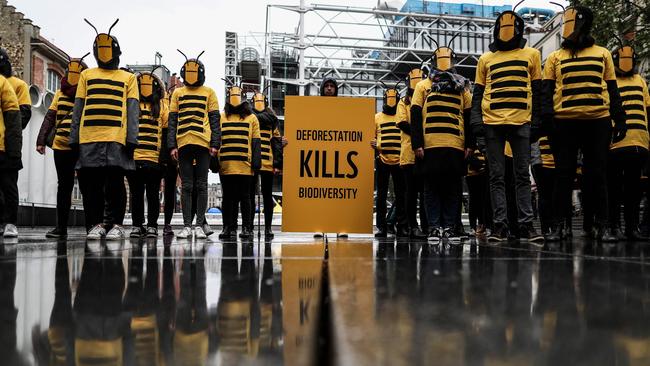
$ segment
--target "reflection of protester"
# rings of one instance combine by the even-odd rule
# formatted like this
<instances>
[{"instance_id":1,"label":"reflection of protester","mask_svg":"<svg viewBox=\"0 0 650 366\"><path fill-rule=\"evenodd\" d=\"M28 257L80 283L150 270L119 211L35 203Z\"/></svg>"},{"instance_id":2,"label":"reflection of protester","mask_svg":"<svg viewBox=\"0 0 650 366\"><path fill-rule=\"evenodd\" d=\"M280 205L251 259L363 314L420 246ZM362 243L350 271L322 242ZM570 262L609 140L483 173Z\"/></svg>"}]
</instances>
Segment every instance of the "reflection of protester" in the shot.
<instances>
[{"instance_id":1,"label":"reflection of protester","mask_svg":"<svg viewBox=\"0 0 650 366\"><path fill-rule=\"evenodd\" d=\"M0 263L0 321L2 325L0 327L0 355L2 355L2 363L9 365L16 365L20 366L29 364L20 354L17 348L17 320L18 310L15 306L14 299L14 292L16 281L16 253L15 248L10 249L5 245L0 246L0 255L3 259ZM0 88L4 80L0 79Z\"/></svg>"}]
</instances>

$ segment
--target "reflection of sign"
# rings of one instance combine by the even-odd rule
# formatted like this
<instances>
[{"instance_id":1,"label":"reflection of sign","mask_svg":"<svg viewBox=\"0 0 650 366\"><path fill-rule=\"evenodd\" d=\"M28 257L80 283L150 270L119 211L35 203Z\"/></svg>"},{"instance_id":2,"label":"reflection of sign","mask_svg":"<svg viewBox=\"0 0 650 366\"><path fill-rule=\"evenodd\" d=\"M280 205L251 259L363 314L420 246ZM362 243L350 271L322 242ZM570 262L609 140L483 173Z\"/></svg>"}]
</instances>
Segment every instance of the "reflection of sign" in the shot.
<instances>
[{"instance_id":1,"label":"reflection of sign","mask_svg":"<svg viewBox=\"0 0 650 366\"><path fill-rule=\"evenodd\" d=\"M372 233L373 177L373 152L369 143L374 137L374 118L375 104L373 99L367 98L313 97L300 97L290 96L286 98L285 133L290 142L284 154L283 205L283 231L304 232L310 231L319 232Z\"/></svg>"}]
</instances>

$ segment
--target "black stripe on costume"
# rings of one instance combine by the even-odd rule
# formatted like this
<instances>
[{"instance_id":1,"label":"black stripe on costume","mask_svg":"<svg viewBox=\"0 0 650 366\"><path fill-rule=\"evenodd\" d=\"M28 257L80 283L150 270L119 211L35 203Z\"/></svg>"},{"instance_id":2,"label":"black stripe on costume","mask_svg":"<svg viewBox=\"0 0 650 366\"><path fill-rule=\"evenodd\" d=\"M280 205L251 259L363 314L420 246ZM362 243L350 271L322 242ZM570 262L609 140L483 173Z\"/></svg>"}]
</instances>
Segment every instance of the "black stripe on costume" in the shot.
<instances>
[{"instance_id":1,"label":"black stripe on costume","mask_svg":"<svg viewBox=\"0 0 650 366\"><path fill-rule=\"evenodd\" d=\"M383 129L389 127L394 127L396 126L396 122L385 122L380 124L380 129Z\"/></svg>"},{"instance_id":2,"label":"black stripe on costume","mask_svg":"<svg viewBox=\"0 0 650 366\"><path fill-rule=\"evenodd\" d=\"M643 88L640 86L625 86L623 87L619 87L619 93L629 92L632 91L636 91L643 92Z\"/></svg>"},{"instance_id":3,"label":"black stripe on costume","mask_svg":"<svg viewBox=\"0 0 650 366\"><path fill-rule=\"evenodd\" d=\"M513 66L528 67L528 62L526 61L517 60L513 60L511 61L507 61L495 64L490 66L490 71L493 71L500 68Z\"/></svg>"},{"instance_id":4,"label":"black stripe on costume","mask_svg":"<svg viewBox=\"0 0 650 366\"><path fill-rule=\"evenodd\" d=\"M201 126L203 126L203 121L198 120L193 118L186 118L178 121L178 124L179 126L187 124L195 124Z\"/></svg>"},{"instance_id":5,"label":"black stripe on costume","mask_svg":"<svg viewBox=\"0 0 650 366\"><path fill-rule=\"evenodd\" d=\"M92 88L94 89L89 89L87 90L87 94L88 96L97 95L103 96L110 95L119 97L123 97L124 93L123 91L105 88Z\"/></svg>"},{"instance_id":6,"label":"black stripe on costume","mask_svg":"<svg viewBox=\"0 0 650 366\"><path fill-rule=\"evenodd\" d=\"M511 109L528 110L528 103L522 102L496 102L490 104L490 109L492 110L507 109Z\"/></svg>"},{"instance_id":7,"label":"black stripe on costume","mask_svg":"<svg viewBox=\"0 0 650 366\"><path fill-rule=\"evenodd\" d=\"M562 95L563 97L568 96L586 94L601 94L603 90L602 91L602 87L577 87L579 88L563 89L562 90Z\"/></svg>"},{"instance_id":8,"label":"black stripe on costume","mask_svg":"<svg viewBox=\"0 0 650 366\"><path fill-rule=\"evenodd\" d=\"M628 121L635 120L644 121L646 120L645 115L637 114L627 114L626 116L626 120Z\"/></svg>"},{"instance_id":9,"label":"black stripe on costume","mask_svg":"<svg viewBox=\"0 0 650 366\"><path fill-rule=\"evenodd\" d=\"M73 105L63 105L59 104L58 106L57 104L57 112L64 112L66 113L72 110L73 109Z\"/></svg>"},{"instance_id":10,"label":"black stripe on costume","mask_svg":"<svg viewBox=\"0 0 650 366\"><path fill-rule=\"evenodd\" d=\"M271 153L271 149L268 147L262 147L261 150L262 153L269 154Z\"/></svg>"},{"instance_id":11,"label":"black stripe on costume","mask_svg":"<svg viewBox=\"0 0 650 366\"><path fill-rule=\"evenodd\" d=\"M122 100L118 100L106 98L87 98L85 102L86 107L87 106L92 105L108 105L113 106L120 107L124 106ZM121 94L117 96L122 96L122 94Z\"/></svg>"},{"instance_id":12,"label":"black stripe on costume","mask_svg":"<svg viewBox=\"0 0 650 366\"><path fill-rule=\"evenodd\" d=\"M97 120L84 120L83 126L88 127L121 127L122 125L122 121L118 120L107 120L99 119Z\"/></svg>"},{"instance_id":13,"label":"black stripe on costume","mask_svg":"<svg viewBox=\"0 0 650 366\"><path fill-rule=\"evenodd\" d=\"M179 101L193 100L206 101L207 101L207 96L193 95L185 95L179 97Z\"/></svg>"},{"instance_id":14,"label":"black stripe on costume","mask_svg":"<svg viewBox=\"0 0 650 366\"><path fill-rule=\"evenodd\" d=\"M180 103L178 107L179 109L180 110L192 108L201 109L206 109L206 104L204 103L197 103L187 102L185 103Z\"/></svg>"},{"instance_id":15,"label":"black stripe on costume","mask_svg":"<svg viewBox=\"0 0 650 366\"><path fill-rule=\"evenodd\" d=\"M153 128L144 127L140 126L139 129L139 133L145 133L158 134L158 130Z\"/></svg>"},{"instance_id":16,"label":"black stripe on costume","mask_svg":"<svg viewBox=\"0 0 650 366\"><path fill-rule=\"evenodd\" d=\"M524 70L507 70L505 71L497 72L492 75L491 76L491 80L495 80L500 78L509 77L522 77L527 78L528 76L528 72Z\"/></svg>"},{"instance_id":17,"label":"black stripe on costume","mask_svg":"<svg viewBox=\"0 0 650 366\"><path fill-rule=\"evenodd\" d=\"M541 154L552 154L552 151L550 147L545 148L541 148L540 146L540 150Z\"/></svg>"},{"instance_id":18,"label":"black stripe on costume","mask_svg":"<svg viewBox=\"0 0 650 366\"><path fill-rule=\"evenodd\" d=\"M397 147L397 148L401 147L401 144L399 143L395 143L389 142L385 143L383 142L381 143L381 147L382 149L386 148Z\"/></svg>"},{"instance_id":19,"label":"black stripe on costume","mask_svg":"<svg viewBox=\"0 0 650 366\"><path fill-rule=\"evenodd\" d=\"M247 145L250 143L248 139L244 139L234 138L224 137L222 140L222 145L235 144L240 144Z\"/></svg>"},{"instance_id":20,"label":"black stripe on costume","mask_svg":"<svg viewBox=\"0 0 650 366\"><path fill-rule=\"evenodd\" d=\"M221 126L223 128L247 128L250 126L249 123L245 122L223 122Z\"/></svg>"},{"instance_id":21,"label":"black stripe on costume","mask_svg":"<svg viewBox=\"0 0 650 366\"><path fill-rule=\"evenodd\" d=\"M179 129L178 128L177 135L181 135L188 132L193 131L200 132L198 133L203 133L204 131L203 127L202 127L191 125L192 126L183 127Z\"/></svg>"},{"instance_id":22,"label":"black stripe on costume","mask_svg":"<svg viewBox=\"0 0 650 366\"><path fill-rule=\"evenodd\" d=\"M392 135L394 136L384 136L382 135L381 139L384 140L394 140L401 141L401 136L397 135L398 136Z\"/></svg>"},{"instance_id":23,"label":"black stripe on costume","mask_svg":"<svg viewBox=\"0 0 650 366\"><path fill-rule=\"evenodd\" d=\"M643 105L637 104L625 104L627 105L623 105L624 110L627 111L637 110L643 112L645 109Z\"/></svg>"},{"instance_id":24,"label":"black stripe on costume","mask_svg":"<svg viewBox=\"0 0 650 366\"><path fill-rule=\"evenodd\" d=\"M158 138L155 136L144 136L140 135L142 136L138 136L138 140L139 142L142 141L156 143L158 142ZM141 130L140 132L142 132Z\"/></svg>"},{"instance_id":25,"label":"black stripe on costume","mask_svg":"<svg viewBox=\"0 0 650 366\"><path fill-rule=\"evenodd\" d=\"M442 102L452 103L455 104L460 105L461 103L460 97L455 97L445 96L437 94L433 94L428 96L426 101L427 103L439 101Z\"/></svg>"},{"instance_id":26,"label":"black stripe on costume","mask_svg":"<svg viewBox=\"0 0 650 366\"><path fill-rule=\"evenodd\" d=\"M508 87L527 87L528 83L524 81L514 80L510 80L506 81L498 82L492 84L492 90L496 89Z\"/></svg>"},{"instance_id":27,"label":"black stripe on costume","mask_svg":"<svg viewBox=\"0 0 650 366\"><path fill-rule=\"evenodd\" d=\"M647 130L646 125L638 123L629 123L626 125L628 130Z\"/></svg>"},{"instance_id":28,"label":"black stripe on costume","mask_svg":"<svg viewBox=\"0 0 650 366\"><path fill-rule=\"evenodd\" d=\"M233 130L222 130L222 136L226 137L227 136L244 136L248 137L249 135L249 131Z\"/></svg>"},{"instance_id":29,"label":"black stripe on costume","mask_svg":"<svg viewBox=\"0 0 650 366\"><path fill-rule=\"evenodd\" d=\"M57 124L57 129L64 129L68 128L68 130L71 126L71 122L69 120L68 122L64 122Z\"/></svg>"},{"instance_id":30,"label":"black stripe on costume","mask_svg":"<svg viewBox=\"0 0 650 366\"><path fill-rule=\"evenodd\" d=\"M635 100L643 102L644 100L643 95L636 94L633 94L629 95L621 96L621 100L624 102L627 101L631 101Z\"/></svg>"},{"instance_id":31,"label":"black stripe on costume","mask_svg":"<svg viewBox=\"0 0 650 366\"><path fill-rule=\"evenodd\" d=\"M432 106L427 106L426 113L434 113L438 112L447 113L458 115L460 114L460 110L461 109L448 106L436 105L430 105Z\"/></svg>"},{"instance_id":32,"label":"black stripe on costume","mask_svg":"<svg viewBox=\"0 0 650 366\"><path fill-rule=\"evenodd\" d=\"M390 149L385 150L382 148L381 154L384 155L400 155L401 151L400 150L396 150Z\"/></svg>"},{"instance_id":33,"label":"black stripe on costume","mask_svg":"<svg viewBox=\"0 0 650 366\"><path fill-rule=\"evenodd\" d=\"M154 145L144 144L138 144L137 150L138 149L145 150L158 151L158 147Z\"/></svg>"},{"instance_id":34,"label":"black stripe on costume","mask_svg":"<svg viewBox=\"0 0 650 366\"><path fill-rule=\"evenodd\" d=\"M70 133L69 131L59 130L57 128L56 136L67 137L69 137Z\"/></svg>"},{"instance_id":35,"label":"black stripe on costume","mask_svg":"<svg viewBox=\"0 0 650 366\"><path fill-rule=\"evenodd\" d=\"M427 116L426 119L425 123L427 124L440 123L447 123L457 125L459 124L459 120L456 118L448 116Z\"/></svg>"},{"instance_id":36,"label":"black stripe on costume","mask_svg":"<svg viewBox=\"0 0 650 366\"><path fill-rule=\"evenodd\" d=\"M597 76L573 76L571 77L567 77L562 79L563 84L565 85L572 84L587 83L598 84L598 85L602 84L602 78Z\"/></svg>"},{"instance_id":37,"label":"black stripe on costume","mask_svg":"<svg viewBox=\"0 0 650 366\"><path fill-rule=\"evenodd\" d=\"M97 108L95 109L87 109L84 111L84 115L87 116L107 116L122 117L122 111L120 110L116 110L104 108Z\"/></svg>"},{"instance_id":38,"label":"black stripe on costume","mask_svg":"<svg viewBox=\"0 0 650 366\"><path fill-rule=\"evenodd\" d=\"M568 66L561 68L561 74L565 74L573 72L583 72L590 71L595 72L602 73L603 69L603 65L584 64L582 65L576 65Z\"/></svg>"},{"instance_id":39,"label":"black stripe on costume","mask_svg":"<svg viewBox=\"0 0 650 366\"><path fill-rule=\"evenodd\" d=\"M381 132L382 135L387 134L395 134L399 135L401 131L397 128L385 128L387 129L382 129Z\"/></svg>"},{"instance_id":40,"label":"black stripe on costume","mask_svg":"<svg viewBox=\"0 0 650 366\"><path fill-rule=\"evenodd\" d=\"M233 155L220 155L219 159L221 160L219 161L248 161L248 157L247 156Z\"/></svg>"},{"instance_id":41,"label":"black stripe on costume","mask_svg":"<svg viewBox=\"0 0 650 366\"><path fill-rule=\"evenodd\" d=\"M220 153L248 153L249 149L248 147L228 146L222 146L220 150Z\"/></svg>"},{"instance_id":42,"label":"black stripe on costume","mask_svg":"<svg viewBox=\"0 0 650 366\"><path fill-rule=\"evenodd\" d=\"M152 115L151 111L142 109L140 111L140 115L143 116L150 116Z\"/></svg>"},{"instance_id":43,"label":"black stripe on costume","mask_svg":"<svg viewBox=\"0 0 650 366\"><path fill-rule=\"evenodd\" d=\"M106 85L115 86L117 87L124 88L125 84L124 82L117 81L109 79L89 79L87 82L88 85Z\"/></svg>"},{"instance_id":44,"label":"black stripe on costume","mask_svg":"<svg viewBox=\"0 0 650 366\"><path fill-rule=\"evenodd\" d=\"M431 127L426 127L425 130L425 134L450 134L458 136L460 136L460 130L456 128L448 127L443 127L433 126Z\"/></svg>"},{"instance_id":45,"label":"black stripe on costume","mask_svg":"<svg viewBox=\"0 0 650 366\"><path fill-rule=\"evenodd\" d=\"M139 125L149 125L156 126L158 125L157 121L152 119L140 118L139 121Z\"/></svg>"},{"instance_id":46,"label":"black stripe on costume","mask_svg":"<svg viewBox=\"0 0 650 366\"><path fill-rule=\"evenodd\" d=\"M261 137L261 138L266 139L270 139L271 137L271 133L267 132L262 132L260 133Z\"/></svg>"},{"instance_id":47,"label":"black stripe on costume","mask_svg":"<svg viewBox=\"0 0 650 366\"><path fill-rule=\"evenodd\" d=\"M524 91L505 91L501 92L492 92L490 96L494 99L499 98L520 98L524 99L528 98L528 92Z\"/></svg>"},{"instance_id":48,"label":"black stripe on costume","mask_svg":"<svg viewBox=\"0 0 650 366\"><path fill-rule=\"evenodd\" d=\"M564 59L566 60L561 60L561 65L563 65L569 63L577 62L592 61L603 62L603 58L601 57L573 57L575 58Z\"/></svg>"},{"instance_id":49,"label":"black stripe on costume","mask_svg":"<svg viewBox=\"0 0 650 366\"><path fill-rule=\"evenodd\" d=\"M567 108L581 106L599 106L604 105L604 100L600 99L590 98L588 99L582 99L563 101L562 104L562 108Z\"/></svg>"},{"instance_id":50,"label":"black stripe on costume","mask_svg":"<svg viewBox=\"0 0 650 366\"><path fill-rule=\"evenodd\" d=\"M178 114L179 119L183 118L192 117L204 118L205 117L205 113L201 111L183 111Z\"/></svg>"}]
</instances>

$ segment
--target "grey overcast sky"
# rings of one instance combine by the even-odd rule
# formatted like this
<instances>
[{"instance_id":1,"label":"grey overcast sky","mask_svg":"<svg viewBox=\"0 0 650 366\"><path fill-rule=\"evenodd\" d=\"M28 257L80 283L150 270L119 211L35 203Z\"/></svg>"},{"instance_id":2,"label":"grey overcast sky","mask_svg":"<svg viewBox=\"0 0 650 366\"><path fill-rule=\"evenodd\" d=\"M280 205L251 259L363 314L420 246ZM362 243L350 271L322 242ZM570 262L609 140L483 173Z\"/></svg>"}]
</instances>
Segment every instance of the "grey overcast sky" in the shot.
<instances>
[{"instance_id":1,"label":"grey overcast sky","mask_svg":"<svg viewBox=\"0 0 650 366\"><path fill-rule=\"evenodd\" d=\"M163 63L173 72L178 72L184 60L176 50L180 49L192 58L203 50L207 52L200 58L206 65L206 84L216 89L221 97L223 89L224 63L224 47L225 31L245 32L264 32L267 4L299 5L299 0L182 0L8 0L11 4L41 27L41 34L74 57L78 57L90 51L95 33L82 19L87 18L102 32L106 32L116 18L121 19L112 32L119 40L122 51L121 64L152 64L156 50L163 55ZM298 14L275 9L272 13L274 30L293 32L298 23ZM362 7L373 7L377 5L377 0L306 0L307 5L314 3ZM555 9L555 6L540 0L528 0L521 6L541 7ZM517 1L507 0L484 0L484 4L502 5L507 4L514 5ZM447 0L451 2L482 3L474 0ZM89 63L94 66L94 60L89 56ZM309 17L305 25L309 28ZM389 1L400 3L405 1Z\"/></svg>"}]
</instances>

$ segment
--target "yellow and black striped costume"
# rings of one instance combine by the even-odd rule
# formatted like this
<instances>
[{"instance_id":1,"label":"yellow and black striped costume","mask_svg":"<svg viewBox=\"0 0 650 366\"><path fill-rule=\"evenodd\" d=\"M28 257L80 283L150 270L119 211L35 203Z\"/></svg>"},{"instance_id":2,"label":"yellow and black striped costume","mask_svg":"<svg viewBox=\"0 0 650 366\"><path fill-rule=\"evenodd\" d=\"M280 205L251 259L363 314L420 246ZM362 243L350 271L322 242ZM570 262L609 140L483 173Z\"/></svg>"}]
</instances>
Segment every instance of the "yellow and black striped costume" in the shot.
<instances>
[{"instance_id":1,"label":"yellow and black striped costume","mask_svg":"<svg viewBox=\"0 0 650 366\"><path fill-rule=\"evenodd\" d=\"M408 165L415 164L415 155L412 148L411 141L411 136L403 131L400 131L401 135L400 165L403 166ZM409 104L406 104L405 99L401 99L397 107L397 117L398 123L405 122L410 124L411 119L410 106Z\"/></svg>"},{"instance_id":2,"label":"yellow and black striped costume","mask_svg":"<svg viewBox=\"0 0 650 366\"><path fill-rule=\"evenodd\" d=\"M80 366L94 366L98 365L107 366L123 366L123 340L121 337L110 340L86 339L76 338L74 347L75 351L75 365Z\"/></svg>"},{"instance_id":3,"label":"yellow and black striped costume","mask_svg":"<svg viewBox=\"0 0 650 366\"><path fill-rule=\"evenodd\" d=\"M157 119L153 115L151 109L151 104L147 102L140 102L140 112L138 136L138 146L133 154L136 161L148 161L158 163L160 156L160 152L162 144L162 130L167 123L168 110L165 103L161 99L160 106L160 113Z\"/></svg>"},{"instance_id":4,"label":"yellow and black striped costume","mask_svg":"<svg viewBox=\"0 0 650 366\"><path fill-rule=\"evenodd\" d=\"M139 94L136 76L123 70L110 70L98 68L84 70L81 74L77 89L76 98L81 98L85 100L85 106L82 113L79 129L79 144L103 142L116 142L126 146L127 126L127 98L139 100Z\"/></svg>"},{"instance_id":5,"label":"yellow and black striped costume","mask_svg":"<svg viewBox=\"0 0 650 366\"><path fill-rule=\"evenodd\" d=\"M487 52L481 56L477 65L475 83L485 87L481 106L484 124L493 125L521 125L531 122L532 116L532 81L541 79L541 56L539 50L529 47L509 51Z\"/></svg>"},{"instance_id":6,"label":"yellow and black striped costume","mask_svg":"<svg viewBox=\"0 0 650 366\"><path fill-rule=\"evenodd\" d=\"M621 96L623 107L626 113L626 119L627 133L623 140L611 145L611 149L624 148L622 147L636 146L648 150L649 146L648 120L647 111L650 106L650 97L647 84L640 75L636 74L630 77L621 77L617 78L617 83Z\"/></svg>"},{"instance_id":7,"label":"yellow and black striped costume","mask_svg":"<svg viewBox=\"0 0 650 366\"><path fill-rule=\"evenodd\" d=\"M74 98L68 97L60 91L57 91L51 104L49 110L56 112L55 129L56 130L52 148L55 150L70 150L69 143L70 132L72 117L72 110L74 106Z\"/></svg>"},{"instance_id":8,"label":"yellow and black striped costume","mask_svg":"<svg viewBox=\"0 0 650 366\"><path fill-rule=\"evenodd\" d=\"M465 130L464 111L471 108L471 96L468 90L458 93L444 93L431 91L432 82L430 79L426 79L417 84L412 101L412 105L422 106L424 142L424 149L437 148L452 148L465 151Z\"/></svg>"},{"instance_id":9,"label":"yellow and black striped costume","mask_svg":"<svg viewBox=\"0 0 650 366\"><path fill-rule=\"evenodd\" d=\"M177 147L180 148L186 145L195 145L202 146L206 148L210 148L211 132L208 114L219 110L216 94L213 89L205 86L193 87L184 86L173 91L169 112L172 113L178 113L178 120L176 136Z\"/></svg>"},{"instance_id":10,"label":"yellow and black striped costume","mask_svg":"<svg viewBox=\"0 0 650 366\"><path fill-rule=\"evenodd\" d=\"M8 112L19 112L19 107L16 95L13 89L9 83L4 77L0 75L0 108L1 106L0 115L0 151L5 153L6 149L6 123L9 122L4 120L4 114Z\"/></svg>"},{"instance_id":11,"label":"yellow and black striped costume","mask_svg":"<svg viewBox=\"0 0 650 366\"><path fill-rule=\"evenodd\" d=\"M279 130L277 127L271 130L269 125L268 128L260 126L261 148L262 166L260 170L263 171L272 172L274 167L273 168L273 163L274 159L271 142L271 138L282 138Z\"/></svg>"},{"instance_id":12,"label":"yellow and black striped costume","mask_svg":"<svg viewBox=\"0 0 650 366\"><path fill-rule=\"evenodd\" d=\"M380 112L375 114L375 125L376 123L375 135L380 159L384 164L391 165L396 165L400 163L401 139L401 132L397 126L397 115L388 115L382 112Z\"/></svg>"},{"instance_id":13,"label":"yellow and black striped costume","mask_svg":"<svg viewBox=\"0 0 650 366\"><path fill-rule=\"evenodd\" d=\"M242 119L239 115L235 114L227 115L222 112L220 122L221 126L222 140L221 146L218 154L220 163L220 174L229 175L253 175L252 164L252 140L261 138L259 122L256 116L252 114Z\"/></svg>"},{"instance_id":14,"label":"yellow and black striped costume","mask_svg":"<svg viewBox=\"0 0 650 366\"><path fill-rule=\"evenodd\" d=\"M554 113L555 118L562 119L596 119L610 116L609 97L606 82L616 80L615 71L611 54L607 49L595 45L578 51L573 55L573 51L566 49L559 49L550 54L545 62L543 80L555 80L555 92L553 97Z\"/></svg>"},{"instance_id":15,"label":"yellow and black striped costume","mask_svg":"<svg viewBox=\"0 0 650 366\"><path fill-rule=\"evenodd\" d=\"M555 168L554 158L548 138L548 137L544 136L539 139L539 146L542 164L543 168Z\"/></svg>"}]
</instances>

